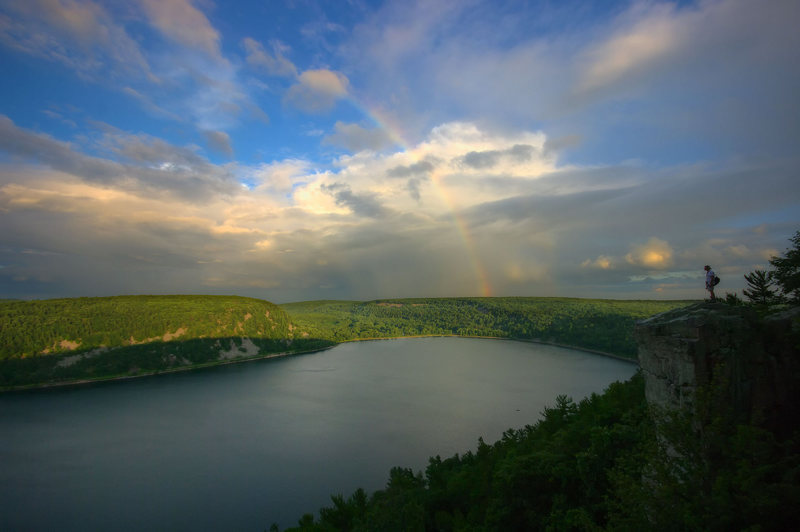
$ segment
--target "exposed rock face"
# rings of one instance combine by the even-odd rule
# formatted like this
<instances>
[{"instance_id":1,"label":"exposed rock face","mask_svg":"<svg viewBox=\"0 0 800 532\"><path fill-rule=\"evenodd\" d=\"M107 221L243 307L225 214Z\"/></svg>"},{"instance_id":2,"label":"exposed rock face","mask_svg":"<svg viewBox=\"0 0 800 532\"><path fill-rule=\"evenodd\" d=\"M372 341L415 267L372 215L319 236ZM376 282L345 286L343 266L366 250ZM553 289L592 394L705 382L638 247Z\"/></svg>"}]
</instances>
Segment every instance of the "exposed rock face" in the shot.
<instances>
[{"instance_id":1,"label":"exposed rock face","mask_svg":"<svg viewBox=\"0 0 800 532\"><path fill-rule=\"evenodd\" d=\"M762 317L750 308L729 306L721 303L702 303L664 313L638 323L635 331L641 368L645 377L647 399L649 403L670 409L693 407L700 394L727 408L739 422L756 424L781 433L787 422L800 419L800 310L796 307L777 314Z\"/></svg>"}]
</instances>

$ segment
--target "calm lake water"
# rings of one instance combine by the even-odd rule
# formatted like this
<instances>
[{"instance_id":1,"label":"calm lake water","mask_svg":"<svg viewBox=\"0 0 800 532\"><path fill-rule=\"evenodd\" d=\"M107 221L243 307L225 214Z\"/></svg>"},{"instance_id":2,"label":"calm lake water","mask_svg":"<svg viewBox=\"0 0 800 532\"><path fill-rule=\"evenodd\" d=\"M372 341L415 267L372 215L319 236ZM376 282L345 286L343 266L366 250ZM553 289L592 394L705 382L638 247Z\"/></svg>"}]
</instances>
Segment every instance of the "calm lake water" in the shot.
<instances>
[{"instance_id":1,"label":"calm lake water","mask_svg":"<svg viewBox=\"0 0 800 532\"><path fill-rule=\"evenodd\" d=\"M506 430L534 423L545 405L553 405L557 395L566 394L577 400L618 380L627 380L637 369L633 364L587 353L548 346L508 341L453 338L427 338L349 343L319 353L90 386L0 395L0 530L171 530L215 530L262 531L275 521L282 527L295 525L302 514L329 504L331 493L351 494L358 486L370 491L384 487L392 465L424 470L431 455L446 457L476 448L479 435L491 444Z\"/></svg>"}]
</instances>

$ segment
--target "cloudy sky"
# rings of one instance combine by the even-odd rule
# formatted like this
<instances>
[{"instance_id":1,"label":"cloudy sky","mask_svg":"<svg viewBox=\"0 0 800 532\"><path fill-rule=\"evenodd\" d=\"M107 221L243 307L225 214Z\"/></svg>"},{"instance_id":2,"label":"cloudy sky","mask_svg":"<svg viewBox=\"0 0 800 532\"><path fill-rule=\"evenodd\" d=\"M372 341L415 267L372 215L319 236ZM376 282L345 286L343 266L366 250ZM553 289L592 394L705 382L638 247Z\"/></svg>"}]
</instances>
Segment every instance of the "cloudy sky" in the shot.
<instances>
[{"instance_id":1,"label":"cloudy sky","mask_svg":"<svg viewBox=\"0 0 800 532\"><path fill-rule=\"evenodd\" d=\"M211 0L0 0L0 297L27 298L177 293L246 295L275 301L440 296L559 296L663 299L704 297L702 266L709 262L723 279L719 292L742 290L745 274L785 250L800 221L800 4L795 0L624 1L482 0L308 0L215 2Z\"/></svg>"}]
</instances>

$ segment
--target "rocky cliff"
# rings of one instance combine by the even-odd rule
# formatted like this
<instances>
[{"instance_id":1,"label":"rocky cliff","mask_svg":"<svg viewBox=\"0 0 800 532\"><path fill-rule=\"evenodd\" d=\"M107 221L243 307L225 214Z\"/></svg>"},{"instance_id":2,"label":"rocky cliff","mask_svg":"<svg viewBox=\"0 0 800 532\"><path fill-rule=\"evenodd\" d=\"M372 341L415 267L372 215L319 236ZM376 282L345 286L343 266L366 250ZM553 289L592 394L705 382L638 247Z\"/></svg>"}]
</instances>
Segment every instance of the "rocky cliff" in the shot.
<instances>
[{"instance_id":1,"label":"rocky cliff","mask_svg":"<svg viewBox=\"0 0 800 532\"><path fill-rule=\"evenodd\" d=\"M740 423L754 424L778 432L791 429L800 415L800 308L793 308L764 316L749 307L731 306L720 303L701 303L663 313L638 323L635 330L640 364L645 378L647 400L651 404L670 409L696 407L700 398L722 407Z\"/></svg>"}]
</instances>

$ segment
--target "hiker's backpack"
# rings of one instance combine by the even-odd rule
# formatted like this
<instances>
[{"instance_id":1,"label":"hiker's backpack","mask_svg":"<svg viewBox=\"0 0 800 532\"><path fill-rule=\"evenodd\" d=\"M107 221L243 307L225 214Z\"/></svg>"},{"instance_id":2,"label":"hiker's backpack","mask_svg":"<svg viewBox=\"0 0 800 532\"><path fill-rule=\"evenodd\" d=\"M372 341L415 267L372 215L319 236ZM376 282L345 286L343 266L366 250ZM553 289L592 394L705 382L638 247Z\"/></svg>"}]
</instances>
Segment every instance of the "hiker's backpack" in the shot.
<instances>
[{"instance_id":1,"label":"hiker's backpack","mask_svg":"<svg viewBox=\"0 0 800 532\"><path fill-rule=\"evenodd\" d=\"M716 286L720 282L720 278L717 276L715 276L713 280L712 286Z\"/></svg>"}]
</instances>

